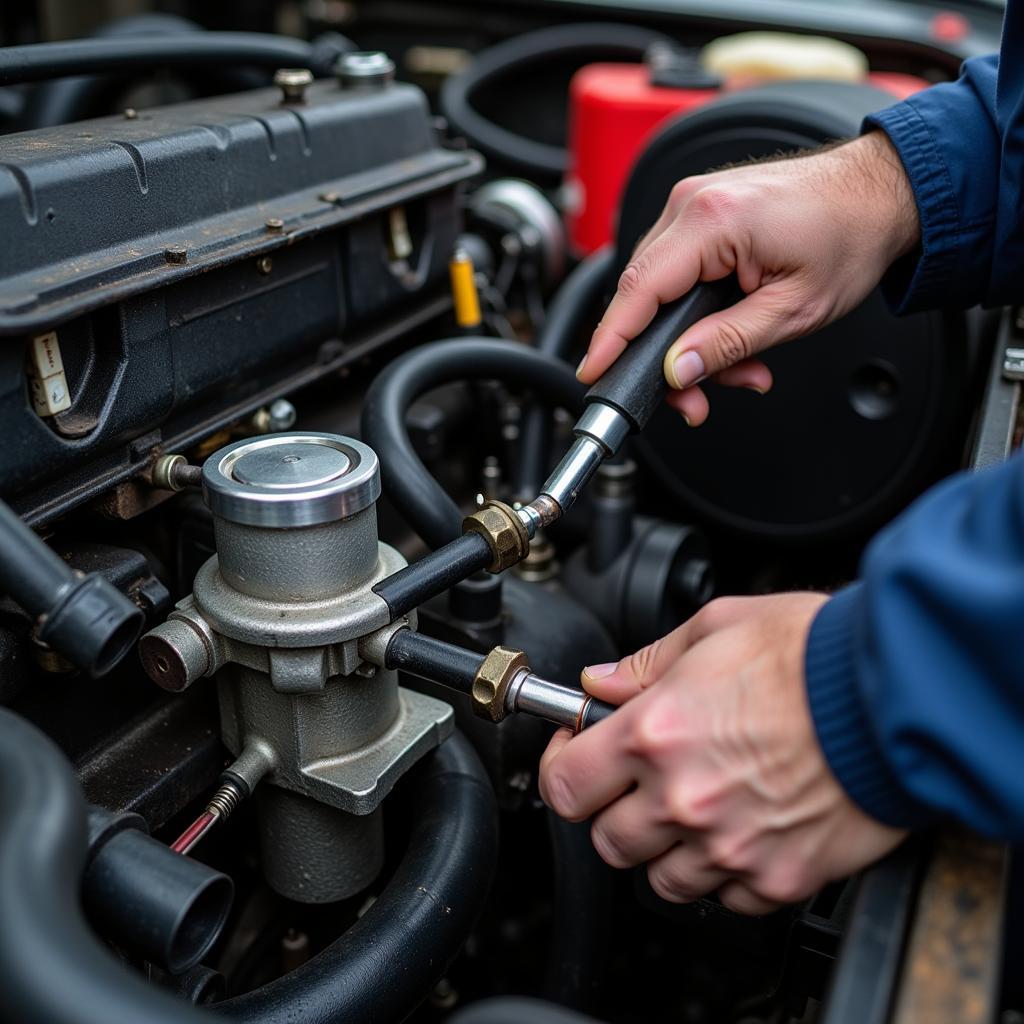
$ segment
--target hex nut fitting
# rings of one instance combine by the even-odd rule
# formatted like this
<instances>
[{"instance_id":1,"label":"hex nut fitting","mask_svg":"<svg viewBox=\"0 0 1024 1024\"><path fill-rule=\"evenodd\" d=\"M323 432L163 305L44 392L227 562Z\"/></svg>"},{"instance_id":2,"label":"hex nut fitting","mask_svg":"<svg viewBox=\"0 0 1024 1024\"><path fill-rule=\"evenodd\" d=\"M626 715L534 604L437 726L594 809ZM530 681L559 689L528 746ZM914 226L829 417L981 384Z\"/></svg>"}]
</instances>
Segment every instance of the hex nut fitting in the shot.
<instances>
[{"instance_id":1,"label":"hex nut fitting","mask_svg":"<svg viewBox=\"0 0 1024 1024\"><path fill-rule=\"evenodd\" d=\"M472 707L475 714L495 723L502 721L507 715L505 703L508 689L513 679L521 671L530 669L524 652L497 646L489 652L475 675L471 690Z\"/></svg>"},{"instance_id":2,"label":"hex nut fitting","mask_svg":"<svg viewBox=\"0 0 1024 1024\"><path fill-rule=\"evenodd\" d=\"M486 569L493 574L499 573L521 561L529 553L530 539L526 528L517 513L510 506L498 501L489 501L474 513L463 520L463 533L474 532L484 537L492 553L492 562Z\"/></svg>"}]
</instances>

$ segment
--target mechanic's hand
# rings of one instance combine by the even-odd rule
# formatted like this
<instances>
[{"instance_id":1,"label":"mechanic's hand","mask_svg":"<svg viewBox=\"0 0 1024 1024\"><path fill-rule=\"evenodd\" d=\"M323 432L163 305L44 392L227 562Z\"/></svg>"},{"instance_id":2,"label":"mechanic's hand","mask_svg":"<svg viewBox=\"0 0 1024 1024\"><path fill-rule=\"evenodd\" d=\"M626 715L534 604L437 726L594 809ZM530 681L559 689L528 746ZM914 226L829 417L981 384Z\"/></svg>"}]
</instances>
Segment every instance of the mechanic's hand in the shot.
<instances>
[{"instance_id":1,"label":"mechanic's hand","mask_svg":"<svg viewBox=\"0 0 1024 1024\"><path fill-rule=\"evenodd\" d=\"M813 592L715 601L669 635L615 665L592 666L583 673L584 686L598 698L626 706L574 738L563 729L552 740L541 762L540 787L543 798L560 816L577 821L593 816L592 840L600 856L612 866L623 868L647 862L651 886L663 899L685 903L715 890L728 908L756 915L807 897L828 881L849 875L897 846L905 834L869 819L846 796L829 771L817 742L805 697L803 661L810 624L826 597Z\"/></svg>"},{"instance_id":2,"label":"mechanic's hand","mask_svg":"<svg viewBox=\"0 0 1024 1024\"><path fill-rule=\"evenodd\" d=\"M912 192L896 151L883 133L876 131L849 143L810 155L749 165L685 179L676 185L659 220L641 242L620 279L617 291L576 374L584 383L594 383L653 318L659 305L680 297L701 280L718 280L735 271L746 298L727 310L709 316L686 331L667 353L664 369L670 387L669 403L694 427L708 417L708 399L695 383L710 375L722 384L766 392L772 383L770 370L751 356L773 345L811 332L853 310L876 285L890 264L917 244L920 227Z\"/></svg>"}]
</instances>

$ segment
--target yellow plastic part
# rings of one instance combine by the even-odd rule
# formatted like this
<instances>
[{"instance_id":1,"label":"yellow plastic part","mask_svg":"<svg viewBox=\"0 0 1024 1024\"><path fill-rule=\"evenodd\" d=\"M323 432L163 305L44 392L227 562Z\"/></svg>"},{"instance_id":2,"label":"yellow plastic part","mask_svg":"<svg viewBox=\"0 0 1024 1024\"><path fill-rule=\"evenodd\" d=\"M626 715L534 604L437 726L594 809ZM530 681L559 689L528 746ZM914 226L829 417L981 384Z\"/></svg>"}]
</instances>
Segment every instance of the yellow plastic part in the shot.
<instances>
[{"instance_id":1,"label":"yellow plastic part","mask_svg":"<svg viewBox=\"0 0 1024 1024\"><path fill-rule=\"evenodd\" d=\"M868 61L863 52L848 44L832 38L768 32L748 32L716 39L705 47L700 55L703 67L723 77L728 85L742 85L765 81L792 79L808 79L856 82L863 80L868 70Z\"/></svg>"},{"instance_id":2,"label":"yellow plastic part","mask_svg":"<svg viewBox=\"0 0 1024 1024\"><path fill-rule=\"evenodd\" d=\"M460 250L455 252L449 264L450 277L456 323L460 328L470 329L479 327L482 321L480 301L475 279L475 273L472 260L467 253Z\"/></svg>"}]
</instances>

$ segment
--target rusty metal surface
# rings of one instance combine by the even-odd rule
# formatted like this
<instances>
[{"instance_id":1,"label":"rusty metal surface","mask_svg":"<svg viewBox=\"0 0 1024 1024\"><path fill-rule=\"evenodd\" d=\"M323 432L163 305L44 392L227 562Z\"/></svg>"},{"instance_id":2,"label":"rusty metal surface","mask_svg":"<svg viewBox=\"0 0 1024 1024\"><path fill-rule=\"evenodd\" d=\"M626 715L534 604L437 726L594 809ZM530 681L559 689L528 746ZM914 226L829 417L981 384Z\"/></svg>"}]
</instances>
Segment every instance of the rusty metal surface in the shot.
<instances>
[{"instance_id":1,"label":"rusty metal surface","mask_svg":"<svg viewBox=\"0 0 1024 1024\"><path fill-rule=\"evenodd\" d=\"M1005 890L1009 859L1007 847L966 833L953 832L941 835L923 881L892 1017L894 1024L986 1024L996 1019L1000 974Z\"/></svg>"}]
</instances>

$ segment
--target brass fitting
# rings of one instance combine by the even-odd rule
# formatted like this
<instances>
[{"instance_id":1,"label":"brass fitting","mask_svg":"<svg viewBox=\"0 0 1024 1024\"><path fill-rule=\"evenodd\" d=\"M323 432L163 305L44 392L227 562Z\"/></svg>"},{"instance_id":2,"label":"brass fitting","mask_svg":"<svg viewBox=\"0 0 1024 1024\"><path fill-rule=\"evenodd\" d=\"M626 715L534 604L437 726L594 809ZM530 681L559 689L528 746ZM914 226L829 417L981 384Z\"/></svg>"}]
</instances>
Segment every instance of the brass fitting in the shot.
<instances>
[{"instance_id":1,"label":"brass fitting","mask_svg":"<svg viewBox=\"0 0 1024 1024\"><path fill-rule=\"evenodd\" d=\"M474 532L483 536L491 550L493 560L486 570L494 574L499 573L521 561L529 553L530 541L526 528L514 510L504 503L492 500L487 502L474 513L463 520L463 533Z\"/></svg>"},{"instance_id":2,"label":"brass fitting","mask_svg":"<svg viewBox=\"0 0 1024 1024\"><path fill-rule=\"evenodd\" d=\"M498 646L489 652L476 674L471 689L472 706L475 714L496 723L502 721L506 714L505 700L509 686L519 671L529 669L526 657L523 652Z\"/></svg>"}]
</instances>

